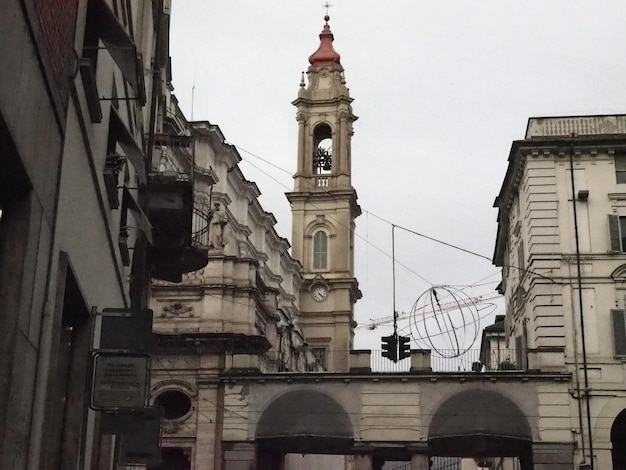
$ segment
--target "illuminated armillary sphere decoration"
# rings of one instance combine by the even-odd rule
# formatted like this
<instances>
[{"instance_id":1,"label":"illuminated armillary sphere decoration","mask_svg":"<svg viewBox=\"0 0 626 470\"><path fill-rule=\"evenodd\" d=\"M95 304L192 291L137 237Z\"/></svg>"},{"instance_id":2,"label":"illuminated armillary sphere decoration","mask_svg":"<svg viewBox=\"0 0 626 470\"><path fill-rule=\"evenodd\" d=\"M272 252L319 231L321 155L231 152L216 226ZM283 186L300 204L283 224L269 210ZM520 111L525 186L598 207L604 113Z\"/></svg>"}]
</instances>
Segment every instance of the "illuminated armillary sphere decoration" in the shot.
<instances>
[{"instance_id":1,"label":"illuminated armillary sphere decoration","mask_svg":"<svg viewBox=\"0 0 626 470\"><path fill-rule=\"evenodd\" d=\"M447 286L433 286L418 297L413 306L410 313L410 329L411 335L418 345L428 348L442 357L449 358L460 357L472 348L480 334L480 312L473 299L460 289Z\"/></svg>"}]
</instances>

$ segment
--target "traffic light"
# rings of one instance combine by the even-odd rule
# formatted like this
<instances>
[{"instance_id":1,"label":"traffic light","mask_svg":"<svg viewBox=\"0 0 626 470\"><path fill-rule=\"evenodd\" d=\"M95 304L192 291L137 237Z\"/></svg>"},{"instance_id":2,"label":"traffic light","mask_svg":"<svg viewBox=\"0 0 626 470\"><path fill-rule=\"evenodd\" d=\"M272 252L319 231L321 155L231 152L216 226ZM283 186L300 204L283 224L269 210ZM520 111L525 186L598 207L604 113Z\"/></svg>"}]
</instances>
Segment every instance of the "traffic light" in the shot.
<instances>
[{"instance_id":1,"label":"traffic light","mask_svg":"<svg viewBox=\"0 0 626 470\"><path fill-rule=\"evenodd\" d=\"M399 336L398 339L398 359L401 360L410 357L410 337L406 336Z\"/></svg>"},{"instance_id":2,"label":"traffic light","mask_svg":"<svg viewBox=\"0 0 626 470\"><path fill-rule=\"evenodd\" d=\"M384 336L380 339L382 339L382 356L385 357L394 362L397 362L398 358L397 351L397 335L391 335L389 336Z\"/></svg>"}]
</instances>

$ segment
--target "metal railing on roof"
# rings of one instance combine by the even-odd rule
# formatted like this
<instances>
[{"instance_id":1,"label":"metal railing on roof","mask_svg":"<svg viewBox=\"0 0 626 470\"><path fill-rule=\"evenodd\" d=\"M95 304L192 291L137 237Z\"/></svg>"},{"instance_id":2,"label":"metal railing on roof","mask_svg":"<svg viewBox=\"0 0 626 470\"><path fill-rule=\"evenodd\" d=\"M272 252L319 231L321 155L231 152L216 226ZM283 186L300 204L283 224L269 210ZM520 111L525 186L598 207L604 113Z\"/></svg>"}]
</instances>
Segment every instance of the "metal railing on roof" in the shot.
<instances>
[{"instance_id":1,"label":"metal railing on roof","mask_svg":"<svg viewBox=\"0 0 626 470\"><path fill-rule=\"evenodd\" d=\"M524 370L516 361L516 351L512 349L493 349L488 351L476 349L472 349L460 356L452 358L454 350L440 350L441 354L431 353L431 364L432 372L443 373L500 371L502 372ZM301 372L333 372L327 368L327 364L332 364L335 356L339 354L343 359L350 353L344 350L340 351L326 350L324 358L302 352L294 353L274 351L269 351L260 356L261 370L268 373L284 372L288 373ZM395 363L382 356L382 350L371 350L370 357L370 367L372 372L390 373L407 372L411 369L411 358L406 358Z\"/></svg>"}]
</instances>

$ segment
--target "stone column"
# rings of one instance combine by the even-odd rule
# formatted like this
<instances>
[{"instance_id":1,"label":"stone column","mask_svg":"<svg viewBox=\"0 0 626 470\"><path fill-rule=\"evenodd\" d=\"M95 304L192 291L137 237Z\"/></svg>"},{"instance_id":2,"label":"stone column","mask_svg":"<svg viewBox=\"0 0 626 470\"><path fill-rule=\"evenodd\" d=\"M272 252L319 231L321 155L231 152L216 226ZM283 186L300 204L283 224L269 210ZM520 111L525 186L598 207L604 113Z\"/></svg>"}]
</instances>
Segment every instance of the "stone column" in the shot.
<instances>
[{"instance_id":1,"label":"stone column","mask_svg":"<svg viewBox=\"0 0 626 470\"><path fill-rule=\"evenodd\" d=\"M306 173L305 168L305 163L308 159L305 157L306 147L306 135L305 133L306 117L303 112L298 112L296 117L298 124L298 150L297 161L298 165L297 172L299 174Z\"/></svg>"},{"instance_id":2,"label":"stone column","mask_svg":"<svg viewBox=\"0 0 626 470\"><path fill-rule=\"evenodd\" d=\"M573 444L565 443L539 443L535 442L532 449L533 455L533 470L571 470L573 467Z\"/></svg>"},{"instance_id":3,"label":"stone column","mask_svg":"<svg viewBox=\"0 0 626 470\"><path fill-rule=\"evenodd\" d=\"M343 111L339 113L339 125L338 140L337 151L333 150L333 159L336 159L337 167L338 172L344 172L349 170L348 161L348 147L347 116L348 118L347 112Z\"/></svg>"},{"instance_id":4,"label":"stone column","mask_svg":"<svg viewBox=\"0 0 626 470\"><path fill-rule=\"evenodd\" d=\"M411 470L429 470L429 456L425 454L413 454L411 458Z\"/></svg>"},{"instance_id":5,"label":"stone column","mask_svg":"<svg viewBox=\"0 0 626 470\"><path fill-rule=\"evenodd\" d=\"M224 445L223 470L256 470L256 446L254 442L232 442ZM266 470L279 470L279 466L275 469L268 466ZM262 465L260 468L266 469Z\"/></svg>"},{"instance_id":6,"label":"stone column","mask_svg":"<svg viewBox=\"0 0 626 470\"><path fill-rule=\"evenodd\" d=\"M195 468L211 468L216 465L216 456L219 457L222 438L218 433L218 429L216 424L219 420L217 415L218 411L215 404L220 402L218 384L217 380L204 380L199 383L197 406L196 450L195 455Z\"/></svg>"}]
</instances>

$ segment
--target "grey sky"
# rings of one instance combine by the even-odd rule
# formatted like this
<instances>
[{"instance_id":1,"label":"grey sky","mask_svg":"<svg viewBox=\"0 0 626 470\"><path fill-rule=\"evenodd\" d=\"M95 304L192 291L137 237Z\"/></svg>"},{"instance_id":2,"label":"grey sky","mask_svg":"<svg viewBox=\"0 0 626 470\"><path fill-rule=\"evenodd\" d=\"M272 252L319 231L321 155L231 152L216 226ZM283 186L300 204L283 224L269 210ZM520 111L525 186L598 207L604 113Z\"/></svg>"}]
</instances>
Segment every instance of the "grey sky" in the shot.
<instances>
[{"instance_id":1,"label":"grey sky","mask_svg":"<svg viewBox=\"0 0 626 470\"><path fill-rule=\"evenodd\" d=\"M626 113L626 3L622 0L530 0L516 1L334 0L329 13L335 48L340 54L357 117L353 142L353 179L364 214L357 220L357 274L364 297L357 304L357 322L365 325L368 319L392 315L391 259L384 253L391 254L391 227L377 217L490 257L493 251L497 212L491 207L504 177L511 141L522 138L529 116ZM293 188L291 176L295 168L297 128L292 102L297 95L301 72L308 68L308 56L317 49L324 16L322 0L233 0L220 2L203 0L173 0L171 42L174 91L187 117L191 119L191 90L195 82L193 118L218 124L229 142L285 170L281 171L240 150L245 176L259 185L263 207L277 216L279 234L291 239L290 207L283 193ZM408 311L418 296L433 284L469 286L483 279L490 284L465 289L471 295L490 295L498 282L497 269L488 261L400 231L396 238L396 258L411 270L397 266L397 310ZM391 331L388 326L372 332L359 327L355 346L377 348L378 337Z\"/></svg>"}]
</instances>

